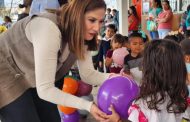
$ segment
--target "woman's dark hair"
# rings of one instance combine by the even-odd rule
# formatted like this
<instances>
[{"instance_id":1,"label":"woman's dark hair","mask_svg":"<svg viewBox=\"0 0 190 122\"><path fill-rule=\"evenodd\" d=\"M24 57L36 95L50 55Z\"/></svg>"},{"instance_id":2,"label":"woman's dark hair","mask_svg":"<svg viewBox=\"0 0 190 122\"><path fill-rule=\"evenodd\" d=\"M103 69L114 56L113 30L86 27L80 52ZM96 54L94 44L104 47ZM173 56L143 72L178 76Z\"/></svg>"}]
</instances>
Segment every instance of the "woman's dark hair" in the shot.
<instances>
[{"instance_id":1,"label":"woman's dark hair","mask_svg":"<svg viewBox=\"0 0 190 122\"><path fill-rule=\"evenodd\" d=\"M176 42L179 43L184 39L184 35L180 33L172 35L168 35L163 39L168 39Z\"/></svg>"},{"instance_id":2,"label":"woman's dark hair","mask_svg":"<svg viewBox=\"0 0 190 122\"><path fill-rule=\"evenodd\" d=\"M190 55L190 39L186 39L182 41L181 40L180 46L181 44L182 52L183 50L184 55Z\"/></svg>"},{"instance_id":3,"label":"woman's dark hair","mask_svg":"<svg viewBox=\"0 0 190 122\"><path fill-rule=\"evenodd\" d=\"M139 18L136 10L135 6L130 6L129 8L131 9L134 16L138 19Z\"/></svg>"},{"instance_id":4,"label":"woman's dark hair","mask_svg":"<svg viewBox=\"0 0 190 122\"><path fill-rule=\"evenodd\" d=\"M161 0L154 0L157 4L158 9L159 8L162 8Z\"/></svg>"},{"instance_id":5,"label":"woman's dark hair","mask_svg":"<svg viewBox=\"0 0 190 122\"><path fill-rule=\"evenodd\" d=\"M112 37L111 42L111 43L115 42L116 43L122 44L122 46L125 41L125 39L123 35L120 34L116 34Z\"/></svg>"},{"instance_id":6,"label":"woman's dark hair","mask_svg":"<svg viewBox=\"0 0 190 122\"><path fill-rule=\"evenodd\" d=\"M174 42L169 40L164 39L162 40L155 40L150 42L146 44L144 52L143 65L143 73L142 84L140 87L140 94L139 98L143 99L147 104L148 108L152 110L160 111L159 106L161 104L165 102L169 99L168 103L166 108L169 113L182 113L186 110L188 103L187 105L188 90L186 85L186 81L187 73L183 55L181 48L178 44Z\"/></svg>"},{"instance_id":7,"label":"woman's dark hair","mask_svg":"<svg viewBox=\"0 0 190 122\"><path fill-rule=\"evenodd\" d=\"M169 0L162 0L162 2L166 2L169 8L170 9L171 9Z\"/></svg>"}]
</instances>

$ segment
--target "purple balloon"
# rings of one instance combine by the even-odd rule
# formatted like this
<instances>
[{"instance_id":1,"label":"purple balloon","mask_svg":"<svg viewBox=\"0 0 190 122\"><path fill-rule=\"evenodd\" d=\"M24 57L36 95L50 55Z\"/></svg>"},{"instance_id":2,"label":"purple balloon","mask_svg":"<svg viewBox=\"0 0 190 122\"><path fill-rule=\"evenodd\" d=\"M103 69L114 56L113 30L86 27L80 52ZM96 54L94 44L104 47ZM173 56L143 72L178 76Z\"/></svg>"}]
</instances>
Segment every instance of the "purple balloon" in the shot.
<instances>
[{"instance_id":1,"label":"purple balloon","mask_svg":"<svg viewBox=\"0 0 190 122\"><path fill-rule=\"evenodd\" d=\"M98 107L104 112L110 115L111 113L112 112L108 110L111 104L113 105L116 111L121 117L121 118L126 119L128 118L128 110L130 106L139 93L139 88L135 82L135 81L132 80L126 77L118 76L119 77L115 77L108 79L103 83L98 92L97 99L98 103Z\"/></svg>"},{"instance_id":2,"label":"purple balloon","mask_svg":"<svg viewBox=\"0 0 190 122\"><path fill-rule=\"evenodd\" d=\"M78 89L76 95L80 97L81 96L86 96L90 95L90 94L92 90L92 85L90 85L82 81L79 81L78 84Z\"/></svg>"},{"instance_id":3,"label":"purple balloon","mask_svg":"<svg viewBox=\"0 0 190 122\"><path fill-rule=\"evenodd\" d=\"M63 122L79 122L80 117L78 111L75 111L75 112L71 114L67 114L61 113L61 118Z\"/></svg>"}]
</instances>

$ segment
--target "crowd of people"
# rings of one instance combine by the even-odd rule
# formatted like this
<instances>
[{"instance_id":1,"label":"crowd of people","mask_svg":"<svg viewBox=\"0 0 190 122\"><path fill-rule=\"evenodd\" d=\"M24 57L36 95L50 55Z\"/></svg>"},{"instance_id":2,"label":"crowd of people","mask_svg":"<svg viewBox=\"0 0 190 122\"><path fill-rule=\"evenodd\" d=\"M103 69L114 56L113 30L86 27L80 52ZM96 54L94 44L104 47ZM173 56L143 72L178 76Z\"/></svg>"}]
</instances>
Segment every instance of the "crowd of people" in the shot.
<instances>
[{"instance_id":1,"label":"crowd of people","mask_svg":"<svg viewBox=\"0 0 190 122\"><path fill-rule=\"evenodd\" d=\"M150 39L145 32L140 30L140 20L135 6L129 6L128 17L129 35L123 35L118 32L119 26L119 10L107 8L104 0L84 0L56 1L52 4L35 0L25 0L23 4L19 5L20 8L25 8L25 11L19 15L18 21L12 26L11 18L5 15L4 31L0 36L0 98L5 98L0 100L0 120L3 122L61 122L57 106L58 105L66 106L89 111L94 118L98 121L107 122L122 122L126 121L137 122L186 122L190 121L190 104L189 100L190 84L190 4L182 16L179 30L173 32L171 24L173 13L168 0L150 0L151 6L147 19L147 29L150 34ZM62 84L58 86L54 85L62 80L75 63L79 72L78 76L87 83L95 86L100 85L107 79L114 75L117 76L127 77L135 80L141 91L136 99L131 105L128 112L129 115L128 120L123 120L115 110L114 106L110 105L110 110L112 114L108 115L98 108L96 104L67 93L61 91Z\"/></svg>"}]
</instances>

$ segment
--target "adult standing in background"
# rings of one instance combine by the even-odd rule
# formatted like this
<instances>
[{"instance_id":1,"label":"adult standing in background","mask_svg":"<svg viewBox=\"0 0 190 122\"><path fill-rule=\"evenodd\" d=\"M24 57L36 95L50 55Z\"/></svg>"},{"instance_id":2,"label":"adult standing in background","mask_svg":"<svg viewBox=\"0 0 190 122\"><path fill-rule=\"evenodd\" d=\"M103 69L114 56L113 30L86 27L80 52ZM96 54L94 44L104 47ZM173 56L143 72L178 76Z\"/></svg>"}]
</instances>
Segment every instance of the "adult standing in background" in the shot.
<instances>
[{"instance_id":1,"label":"adult standing in background","mask_svg":"<svg viewBox=\"0 0 190 122\"><path fill-rule=\"evenodd\" d=\"M169 35L167 34L171 31L172 25L172 21L173 13L171 9L170 4L168 0L163 0L162 2L162 6L163 10L158 16L157 23L158 21L158 30L159 38L162 39L167 35Z\"/></svg>"},{"instance_id":2,"label":"adult standing in background","mask_svg":"<svg viewBox=\"0 0 190 122\"><path fill-rule=\"evenodd\" d=\"M128 12L129 14L128 19L128 23L129 29L128 30L130 34L132 31L138 31L139 23L139 18L137 14L137 12L135 6L130 6L129 8L129 12Z\"/></svg>"},{"instance_id":3,"label":"adult standing in background","mask_svg":"<svg viewBox=\"0 0 190 122\"><path fill-rule=\"evenodd\" d=\"M179 30L177 31L182 32L186 32L187 29L186 24L186 20L188 13L190 10L190 5L188 5L187 8L187 10L182 14L180 22Z\"/></svg>"},{"instance_id":4,"label":"adult standing in background","mask_svg":"<svg viewBox=\"0 0 190 122\"><path fill-rule=\"evenodd\" d=\"M99 121L105 121L105 115L94 103L64 92L55 87L54 83L65 75L77 59L77 62L80 75L82 80L92 85L101 85L109 76L109 74L99 72L94 69L91 56L90 51L96 49L96 37L103 22L106 9L106 5L104 0L73 0L67 4L63 5L61 9L56 14L46 13L34 16L28 16L14 24L14 26L0 36L0 99L0 111L0 119L4 122L60 122L60 117L57 108L57 104L70 107L87 110Z\"/></svg>"},{"instance_id":5,"label":"adult standing in background","mask_svg":"<svg viewBox=\"0 0 190 122\"><path fill-rule=\"evenodd\" d=\"M161 0L151 0L151 9L149 11L147 21L147 30L149 30L151 38L152 39L157 39L159 36L158 37L157 24L156 20L158 16L158 15L162 10Z\"/></svg>"}]
</instances>

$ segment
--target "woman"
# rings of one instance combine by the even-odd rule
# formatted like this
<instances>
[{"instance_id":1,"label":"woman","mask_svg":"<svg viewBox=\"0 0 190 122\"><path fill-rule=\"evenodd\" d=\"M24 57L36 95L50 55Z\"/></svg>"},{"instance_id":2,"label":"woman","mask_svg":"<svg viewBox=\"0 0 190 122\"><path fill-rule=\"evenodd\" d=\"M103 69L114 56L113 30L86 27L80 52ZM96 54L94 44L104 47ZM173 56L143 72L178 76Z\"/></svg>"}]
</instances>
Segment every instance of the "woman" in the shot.
<instances>
[{"instance_id":1,"label":"woman","mask_svg":"<svg viewBox=\"0 0 190 122\"><path fill-rule=\"evenodd\" d=\"M147 23L147 29L148 29L150 33L151 39L156 39L158 38L158 34L157 27L156 18L157 18L159 13L162 11L162 7L161 2L160 0L151 0L151 8L149 12L149 15L147 19L148 20ZM155 27L150 27L153 26Z\"/></svg>"},{"instance_id":2,"label":"woman","mask_svg":"<svg viewBox=\"0 0 190 122\"><path fill-rule=\"evenodd\" d=\"M129 9L129 15L128 20L129 32L134 31L138 31L139 21L139 20L135 6L130 6Z\"/></svg>"},{"instance_id":3,"label":"woman","mask_svg":"<svg viewBox=\"0 0 190 122\"><path fill-rule=\"evenodd\" d=\"M163 10L158 16L157 23L158 21L158 30L159 38L162 39L167 35L169 35L167 34L171 31L172 25L172 18L173 14L168 0L163 0L162 2L162 6Z\"/></svg>"},{"instance_id":4,"label":"woman","mask_svg":"<svg viewBox=\"0 0 190 122\"><path fill-rule=\"evenodd\" d=\"M3 34L0 38L0 99L0 111L0 119L4 122L8 122L12 121L17 122L60 122L60 118L56 104L75 108L88 110L97 120L101 121L105 120L105 114L93 103L63 92L54 86L54 81L56 81L63 77L65 73L69 70L76 60L78 61L79 72L82 79L90 84L95 85L101 84L104 80L108 78L110 74L103 74L98 72L93 68L90 51L96 48L96 36L102 24L105 15L106 7L104 0L73 0L69 3L64 5L57 14L42 14L35 16L25 18L16 23L11 29Z\"/></svg>"}]
</instances>

